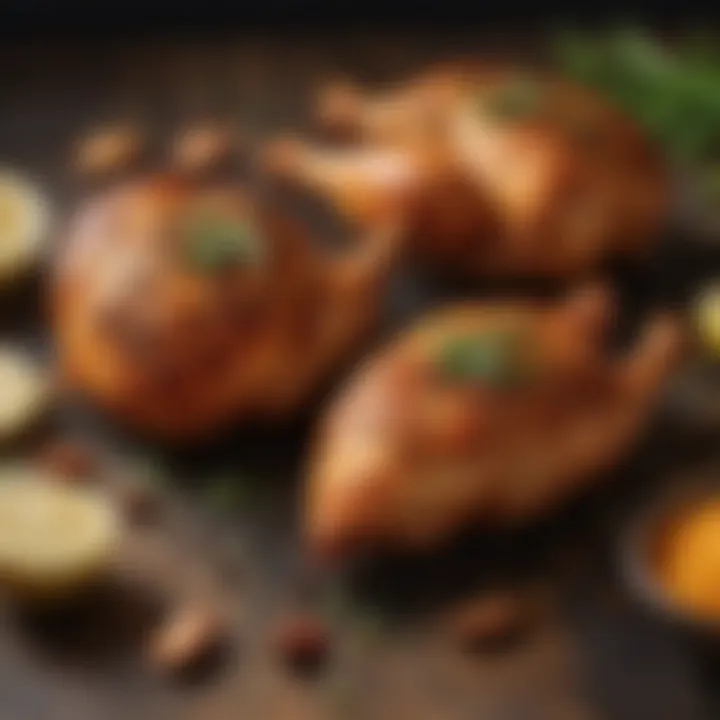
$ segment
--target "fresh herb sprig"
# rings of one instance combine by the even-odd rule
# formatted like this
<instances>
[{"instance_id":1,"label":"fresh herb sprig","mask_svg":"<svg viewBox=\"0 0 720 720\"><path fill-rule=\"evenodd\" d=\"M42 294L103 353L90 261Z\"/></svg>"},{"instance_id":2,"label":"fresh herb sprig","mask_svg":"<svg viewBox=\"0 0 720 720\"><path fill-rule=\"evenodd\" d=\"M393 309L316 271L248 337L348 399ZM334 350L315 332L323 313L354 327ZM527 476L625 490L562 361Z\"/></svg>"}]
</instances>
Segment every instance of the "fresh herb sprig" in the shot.
<instances>
[{"instance_id":1,"label":"fresh herb sprig","mask_svg":"<svg viewBox=\"0 0 720 720\"><path fill-rule=\"evenodd\" d=\"M531 377L527 346L521 333L502 330L494 330L476 334L461 334L445 341L439 349L436 359L437 367L443 378L453 382L475 383L497 388L511 388L526 383Z\"/></svg>"},{"instance_id":2,"label":"fresh herb sprig","mask_svg":"<svg viewBox=\"0 0 720 720\"><path fill-rule=\"evenodd\" d=\"M195 270L210 273L221 272L229 268L246 265L259 265L265 258L265 245L258 229L250 222L210 209L204 208L195 210L183 219L182 231L182 249L185 257Z\"/></svg>"},{"instance_id":3,"label":"fresh herb sprig","mask_svg":"<svg viewBox=\"0 0 720 720\"><path fill-rule=\"evenodd\" d=\"M624 27L596 37L574 32L563 32L557 36L554 49L560 65L567 75L586 84L599 88L639 121L661 143L671 160L699 171L709 190L717 189L717 178L720 173L720 53L717 40L693 34L668 46L640 28ZM720 202L720 192L716 192L715 199Z\"/></svg>"}]
</instances>

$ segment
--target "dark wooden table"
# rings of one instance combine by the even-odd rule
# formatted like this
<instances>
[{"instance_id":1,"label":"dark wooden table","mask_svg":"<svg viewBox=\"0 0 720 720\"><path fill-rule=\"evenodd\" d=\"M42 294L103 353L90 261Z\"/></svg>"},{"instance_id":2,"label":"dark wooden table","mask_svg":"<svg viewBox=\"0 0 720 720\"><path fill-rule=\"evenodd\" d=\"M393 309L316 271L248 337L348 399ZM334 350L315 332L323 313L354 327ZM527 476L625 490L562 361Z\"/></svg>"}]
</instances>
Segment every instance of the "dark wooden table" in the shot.
<instances>
[{"instance_id":1,"label":"dark wooden table","mask_svg":"<svg viewBox=\"0 0 720 720\"><path fill-rule=\"evenodd\" d=\"M237 720L355 720L481 720L695 720L718 717L712 658L634 606L616 576L614 557L617 534L629 511L694 465L712 461L712 441L691 435L670 408L633 459L600 488L538 526L511 537L474 535L422 558L379 558L349 575L348 582L358 606L376 605L389 620L381 632L368 634L352 618L338 620L332 663L318 678L301 679L286 671L273 655L269 638L290 596L300 551L295 519L303 446L314 416L277 431L242 430L199 452L169 453L127 437L83 409L63 408L56 422L69 432L90 434L111 453L153 455L175 480L158 528L136 531L129 540L127 579L112 592L56 617L29 617L4 607L0 632L0 719L5 720ZM77 192L68 170L70 142L84 130L106 120L141 119L153 131L159 163L165 138L189 119L208 113L231 115L248 127L266 132L304 123L313 86L322 78L341 71L372 81L402 75L431 61L467 53L503 53L509 46L525 48L522 39L459 32L420 36L348 34L266 38L212 34L159 37L15 38L0 47L0 161L26 170L49 190L61 218ZM152 578L171 593L206 587L226 604L233 619L231 651L206 676L182 683L170 682L146 665L142 647L153 611L142 579ZM459 650L438 629L437 616L449 601L495 580L540 586L544 598L533 626L521 641L501 652L470 655ZM620 272L615 278L630 323L653 304L682 302L698 281L719 267L717 251L690 241L691 231L682 229L669 238L648 267ZM0 332L52 358L42 311L42 281L3 301ZM389 293L386 330L403 323L445 290L419 278L398 275ZM203 502L203 480L223 471L252 477L252 502L227 516Z\"/></svg>"}]
</instances>

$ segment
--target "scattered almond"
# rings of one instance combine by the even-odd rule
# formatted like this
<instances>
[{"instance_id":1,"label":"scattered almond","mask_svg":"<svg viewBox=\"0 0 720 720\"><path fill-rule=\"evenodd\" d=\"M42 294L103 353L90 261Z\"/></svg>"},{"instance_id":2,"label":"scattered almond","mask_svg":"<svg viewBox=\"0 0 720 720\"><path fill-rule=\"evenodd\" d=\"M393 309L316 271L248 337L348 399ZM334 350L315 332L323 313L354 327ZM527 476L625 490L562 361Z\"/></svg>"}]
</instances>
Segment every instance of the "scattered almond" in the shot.
<instances>
[{"instance_id":1,"label":"scattered almond","mask_svg":"<svg viewBox=\"0 0 720 720\"><path fill-rule=\"evenodd\" d=\"M210 656L219 646L223 638L223 628L217 613L209 606L196 605L183 608L172 614L150 639L148 654L152 663L163 670L172 673L178 673L197 665Z\"/></svg>"},{"instance_id":2,"label":"scattered almond","mask_svg":"<svg viewBox=\"0 0 720 720\"><path fill-rule=\"evenodd\" d=\"M318 666L325 660L329 651L329 639L327 629L320 619L312 615L304 613L287 616L279 625L276 638L276 646L277 650L286 663L293 666L305 668Z\"/></svg>"},{"instance_id":3,"label":"scattered almond","mask_svg":"<svg viewBox=\"0 0 720 720\"><path fill-rule=\"evenodd\" d=\"M322 127L332 132L346 134L356 126L357 119L362 113L362 106L363 100L356 88L344 81L340 80L329 84L322 90L317 100L316 115Z\"/></svg>"},{"instance_id":4,"label":"scattered almond","mask_svg":"<svg viewBox=\"0 0 720 720\"><path fill-rule=\"evenodd\" d=\"M523 597L510 592L498 592L467 601L450 614L449 621L449 631L462 644L470 647L499 643L515 638L525 627L529 619L529 609Z\"/></svg>"},{"instance_id":5,"label":"scattered almond","mask_svg":"<svg viewBox=\"0 0 720 720\"><path fill-rule=\"evenodd\" d=\"M102 175L111 173L127 167L136 159L142 149L142 137L140 131L133 125L113 125L101 129L81 140L78 146L74 160L76 169L85 174L92 175Z\"/></svg>"},{"instance_id":6,"label":"scattered almond","mask_svg":"<svg viewBox=\"0 0 720 720\"><path fill-rule=\"evenodd\" d=\"M94 450L88 446L77 441L67 440L57 440L49 444L42 449L40 455L41 465L61 477L75 481L85 480L95 473L98 463Z\"/></svg>"},{"instance_id":7,"label":"scattered almond","mask_svg":"<svg viewBox=\"0 0 720 720\"><path fill-rule=\"evenodd\" d=\"M230 126L217 122L210 122L189 127L176 139L173 150L173 159L179 168L190 171L198 171L205 170L220 163L229 156L233 143L233 136Z\"/></svg>"}]
</instances>

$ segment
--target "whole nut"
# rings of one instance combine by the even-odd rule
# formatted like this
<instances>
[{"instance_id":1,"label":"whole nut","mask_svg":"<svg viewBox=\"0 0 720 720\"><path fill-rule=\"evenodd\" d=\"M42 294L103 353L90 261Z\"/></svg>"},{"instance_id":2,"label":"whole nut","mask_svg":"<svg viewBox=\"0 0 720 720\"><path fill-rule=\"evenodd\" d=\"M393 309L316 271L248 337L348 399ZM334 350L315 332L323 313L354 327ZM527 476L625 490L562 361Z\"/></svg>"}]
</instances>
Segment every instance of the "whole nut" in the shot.
<instances>
[{"instance_id":1,"label":"whole nut","mask_svg":"<svg viewBox=\"0 0 720 720\"><path fill-rule=\"evenodd\" d=\"M148 650L149 658L154 665L167 672L178 673L197 665L210 656L220 645L223 638L223 628L217 613L209 606L198 605L183 608L172 614L150 639Z\"/></svg>"},{"instance_id":2,"label":"whole nut","mask_svg":"<svg viewBox=\"0 0 720 720\"><path fill-rule=\"evenodd\" d=\"M501 643L514 638L526 627L530 618L529 608L524 598L517 594L509 592L497 592L464 602L450 614L448 622L450 632L462 645L473 647Z\"/></svg>"},{"instance_id":3,"label":"whole nut","mask_svg":"<svg viewBox=\"0 0 720 720\"><path fill-rule=\"evenodd\" d=\"M77 441L67 440L57 440L45 446L40 453L40 461L43 466L53 473L70 480L85 480L96 472L98 464L98 459L93 449L87 445Z\"/></svg>"},{"instance_id":4,"label":"whole nut","mask_svg":"<svg viewBox=\"0 0 720 720\"><path fill-rule=\"evenodd\" d=\"M104 175L120 170L132 163L139 155L142 145L142 135L137 127L130 125L113 125L101 129L81 140L77 146L74 162L76 169L85 174L92 175Z\"/></svg>"},{"instance_id":5,"label":"whole nut","mask_svg":"<svg viewBox=\"0 0 720 720\"><path fill-rule=\"evenodd\" d=\"M233 135L231 129L228 125L217 122L208 122L186 128L176 140L173 149L173 158L175 163L179 168L193 172L205 170L219 164L228 158L233 144Z\"/></svg>"},{"instance_id":6,"label":"whole nut","mask_svg":"<svg viewBox=\"0 0 720 720\"><path fill-rule=\"evenodd\" d=\"M321 91L317 99L316 115L322 127L332 132L347 134L356 126L358 117L363 113L363 98L356 88L351 84L341 79L326 85Z\"/></svg>"},{"instance_id":7,"label":"whole nut","mask_svg":"<svg viewBox=\"0 0 720 720\"><path fill-rule=\"evenodd\" d=\"M327 629L320 619L307 613L298 613L290 615L282 620L278 626L275 644L278 652L285 662L295 667L308 668L317 667L325 660L329 651L329 638Z\"/></svg>"}]
</instances>

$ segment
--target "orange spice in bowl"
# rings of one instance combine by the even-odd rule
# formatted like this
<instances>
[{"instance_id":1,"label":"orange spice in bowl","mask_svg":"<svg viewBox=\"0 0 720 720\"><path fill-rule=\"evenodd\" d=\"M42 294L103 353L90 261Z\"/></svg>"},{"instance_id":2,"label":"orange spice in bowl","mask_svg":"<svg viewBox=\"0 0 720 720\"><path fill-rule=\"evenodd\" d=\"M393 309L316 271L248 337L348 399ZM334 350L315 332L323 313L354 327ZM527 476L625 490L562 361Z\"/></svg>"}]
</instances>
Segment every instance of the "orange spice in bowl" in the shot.
<instances>
[{"instance_id":1,"label":"orange spice in bowl","mask_svg":"<svg viewBox=\"0 0 720 720\"><path fill-rule=\"evenodd\" d=\"M689 614L703 620L720 621L720 491L682 506L660 527L657 540L653 548L653 561L655 573L670 601Z\"/></svg>"}]
</instances>

